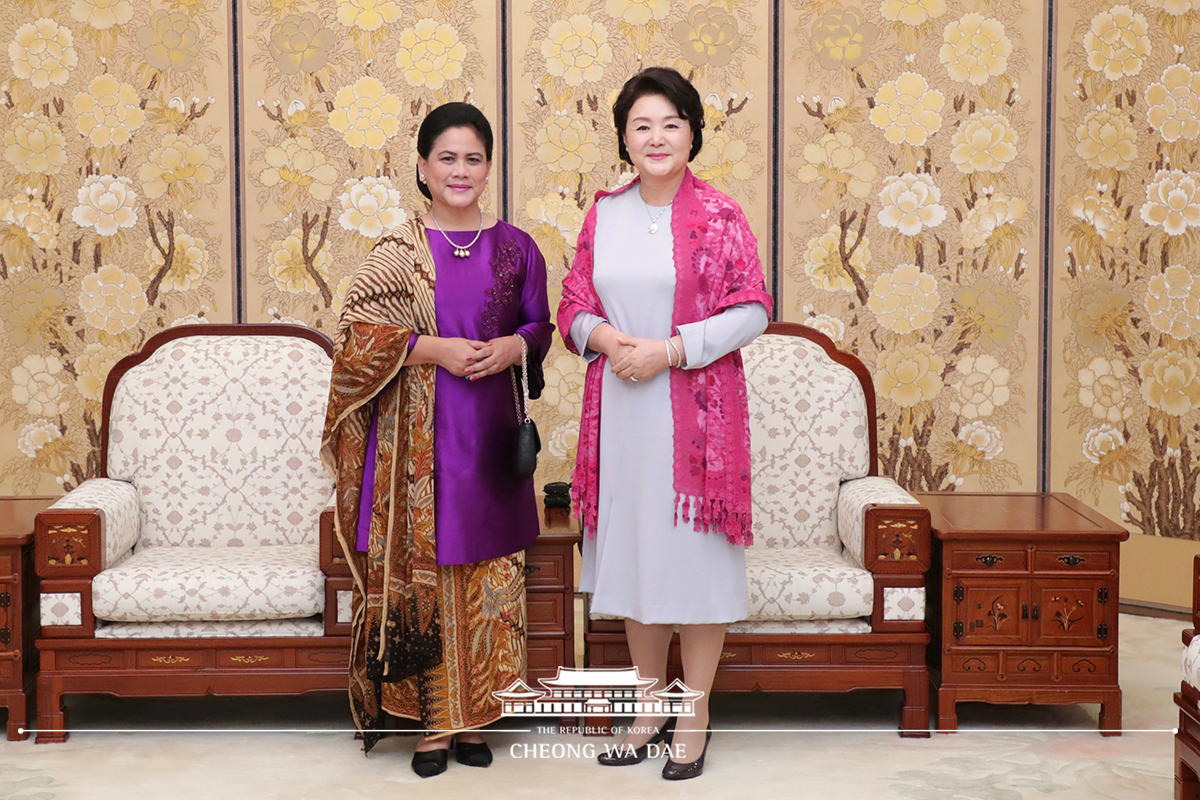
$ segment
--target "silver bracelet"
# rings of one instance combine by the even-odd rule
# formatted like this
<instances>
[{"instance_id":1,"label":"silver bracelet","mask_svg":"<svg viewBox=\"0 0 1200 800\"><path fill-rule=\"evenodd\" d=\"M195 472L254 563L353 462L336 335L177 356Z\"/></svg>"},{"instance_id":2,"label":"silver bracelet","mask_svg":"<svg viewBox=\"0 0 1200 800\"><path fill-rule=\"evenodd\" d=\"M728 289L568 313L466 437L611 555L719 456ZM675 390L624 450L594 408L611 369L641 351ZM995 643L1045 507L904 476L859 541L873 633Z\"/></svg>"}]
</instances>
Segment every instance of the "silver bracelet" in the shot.
<instances>
[{"instance_id":1,"label":"silver bracelet","mask_svg":"<svg viewBox=\"0 0 1200 800\"><path fill-rule=\"evenodd\" d=\"M668 367L675 367L676 365L672 363L671 352L669 344L669 340L664 340L664 348L666 355Z\"/></svg>"},{"instance_id":2,"label":"silver bracelet","mask_svg":"<svg viewBox=\"0 0 1200 800\"><path fill-rule=\"evenodd\" d=\"M684 363L683 355L679 348L678 348L669 337L666 341L670 347L676 354L678 363L675 366L682 368Z\"/></svg>"}]
</instances>

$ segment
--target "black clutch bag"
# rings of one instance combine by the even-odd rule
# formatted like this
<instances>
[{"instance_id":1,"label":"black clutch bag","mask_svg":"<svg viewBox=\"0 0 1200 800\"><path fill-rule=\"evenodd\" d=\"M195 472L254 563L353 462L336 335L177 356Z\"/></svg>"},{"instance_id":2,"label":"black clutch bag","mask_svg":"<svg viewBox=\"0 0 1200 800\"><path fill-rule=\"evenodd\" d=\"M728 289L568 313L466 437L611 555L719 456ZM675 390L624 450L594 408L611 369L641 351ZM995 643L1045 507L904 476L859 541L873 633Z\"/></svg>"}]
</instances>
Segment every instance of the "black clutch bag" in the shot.
<instances>
[{"instance_id":1,"label":"black clutch bag","mask_svg":"<svg viewBox=\"0 0 1200 800\"><path fill-rule=\"evenodd\" d=\"M535 423L529 416L530 387L529 382L530 373L527 360L527 346L523 337L519 337L521 346L522 362L520 371L513 367L510 372L518 421L513 466L515 474L520 478L530 478L534 475L537 465L537 457L541 447L540 437ZM521 376L519 389L517 375L518 371Z\"/></svg>"}]
</instances>

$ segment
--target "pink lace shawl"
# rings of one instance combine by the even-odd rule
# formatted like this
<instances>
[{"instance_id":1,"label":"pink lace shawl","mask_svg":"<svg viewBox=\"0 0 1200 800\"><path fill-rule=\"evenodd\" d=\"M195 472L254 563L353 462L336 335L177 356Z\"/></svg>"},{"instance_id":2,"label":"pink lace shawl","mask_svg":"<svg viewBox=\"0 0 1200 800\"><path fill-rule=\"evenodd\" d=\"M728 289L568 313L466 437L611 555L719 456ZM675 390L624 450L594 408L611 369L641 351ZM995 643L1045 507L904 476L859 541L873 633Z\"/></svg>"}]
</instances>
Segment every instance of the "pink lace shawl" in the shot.
<instances>
[{"instance_id":1,"label":"pink lace shawl","mask_svg":"<svg viewBox=\"0 0 1200 800\"><path fill-rule=\"evenodd\" d=\"M751 545L751 462L746 389L740 352L735 351L698 370L671 369L670 393L674 426L674 482L676 523L680 514L698 530L721 530L733 544ZM733 305L758 301L770 312L773 300L766 290L755 237L740 207L730 198L693 176L689 169L673 203L672 226L676 279L672 330L679 325L704 320ZM574 512L592 537L597 525L599 469L599 430L602 378L607 359L602 355L589 364L586 374L582 414L572 490ZM565 280L557 320L567 347L577 353L569 332L576 314L582 311L606 317L592 280L596 209L594 203L584 220L573 265ZM638 180L618 191L632 190ZM597 192L597 202L609 193Z\"/></svg>"}]
</instances>

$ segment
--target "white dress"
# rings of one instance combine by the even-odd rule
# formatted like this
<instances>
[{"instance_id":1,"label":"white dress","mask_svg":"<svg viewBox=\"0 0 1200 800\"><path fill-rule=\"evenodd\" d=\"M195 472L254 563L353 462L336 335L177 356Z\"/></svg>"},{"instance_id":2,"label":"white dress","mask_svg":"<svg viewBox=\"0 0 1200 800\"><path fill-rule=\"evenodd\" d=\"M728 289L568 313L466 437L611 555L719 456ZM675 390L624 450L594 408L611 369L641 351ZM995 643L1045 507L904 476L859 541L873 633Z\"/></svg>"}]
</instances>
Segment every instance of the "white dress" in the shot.
<instances>
[{"instance_id":1,"label":"white dress","mask_svg":"<svg viewBox=\"0 0 1200 800\"><path fill-rule=\"evenodd\" d=\"M674 452L669 370L637 384L620 380L606 365L602 384L597 531L583 540L581 590L592 594L592 612L631 618L646 624L701 624L737 622L747 615L747 594L744 548L729 543L722 532L697 532L690 521L675 523L673 476ZM597 206L593 277L595 288L612 326L632 336L662 340L671 336L675 282L670 208L648 208L659 225L655 235L648 232L650 218L637 190L604 197ZM769 318L761 303L739 305L699 322L679 326L689 369L700 368L747 344L765 330ZM587 339L602 319L587 313L577 315L570 332L577 349L590 361L600 354L586 349Z\"/></svg>"}]
</instances>

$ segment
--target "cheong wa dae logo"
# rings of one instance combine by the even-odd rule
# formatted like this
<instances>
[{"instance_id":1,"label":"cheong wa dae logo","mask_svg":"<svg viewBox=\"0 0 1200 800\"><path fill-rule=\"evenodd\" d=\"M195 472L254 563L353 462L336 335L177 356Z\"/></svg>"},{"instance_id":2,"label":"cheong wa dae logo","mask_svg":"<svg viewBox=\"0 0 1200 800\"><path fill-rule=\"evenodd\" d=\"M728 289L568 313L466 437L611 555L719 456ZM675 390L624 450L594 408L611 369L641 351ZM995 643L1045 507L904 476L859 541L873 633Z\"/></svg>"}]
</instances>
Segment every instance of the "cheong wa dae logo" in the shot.
<instances>
[{"instance_id":1,"label":"cheong wa dae logo","mask_svg":"<svg viewBox=\"0 0 1200 800\"><path fill-rule=\"evenodd\" d=\"M659 716L694 716L694 702L703 694L687 687L682 681L676 680L662 690L650 693L647 688L656 682L652 679L642 678L637 668L602 668L580 669L559 667L557 677L537 679L542 689L532 688L519 678L504 690L490 693L502 702L502 713L506 716L540 716L561 715L614 716L636 715Z\"/></svg>"}]
</instances>

